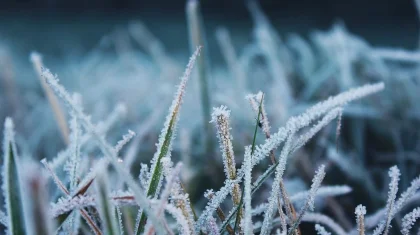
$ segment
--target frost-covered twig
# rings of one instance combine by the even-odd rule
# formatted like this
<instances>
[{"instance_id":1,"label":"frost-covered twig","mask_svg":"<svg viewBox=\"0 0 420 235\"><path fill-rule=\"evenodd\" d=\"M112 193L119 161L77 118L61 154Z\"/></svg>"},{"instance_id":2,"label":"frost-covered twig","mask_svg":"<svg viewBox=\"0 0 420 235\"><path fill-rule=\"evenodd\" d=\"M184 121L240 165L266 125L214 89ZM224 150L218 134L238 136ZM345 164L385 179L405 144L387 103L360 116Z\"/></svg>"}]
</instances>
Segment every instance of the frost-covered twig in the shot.
<instances>
[{"instance_id":1,"label":"frost-covered twig","mask_svg":"<svg viewBox=\"0 0 420 235\"><path fill-rule=\"evenodd\" d=\"M307 211L308 209L312 211L314 210L314 208L315 196L325 175L325 166L321 165L315 175L312 182L313 182L305 204L301 209L299 213L299 215L296 221L294 221L292 227L290 228L288 233L289 235L293 233L300 223L304 215Z\"/></svg>"},{"instance_id":2,"label":"frost-covered twig","mask_svg":"<svg viewBox=\"0 0 420 235\"><path fill-rule=\"evenodd\" d=\"M261 234L269 234L271 230L272 223L272 219L274 215L275 208L280 191L280 181L286 168L286 163L290 150L292 143L293 138L293 134L291 134L285 144L285 145L282 150L278 166L276 168L275 177L273 183L272 188L268 202L269 203L264 214L264 218L263 225L261 230Z\"/></svg>"},{"instance_id":3,"label":"frost-covered twig","mask_svg":"<svg viewBox=\"0 0 420 235\"><path fill-rule=\"evenodd\" d=\"M363 235L365 234L364 217L366 213L366 207L362 205L358 205L355 210L357 225L357 229L359 233L359 235Z\"/></svg>"},{"instance_id":4,"label":"frost-covered twig","mask_svg":"<svg viewBox=\"0 0 420 235\"><path fill-rule=\"evenodd\" d=\"M248 147L245 150L245 157L244 161L245 161L244 165L245 169L244 190L244 202L245 206L244 213L244 219L243 230L245 235L248 235L253 234L252 219L252 214L251 199L252 201L251 192L251 175L252 171L251 164L252 158L251 153L251 149L252 148Z\"/></svg>"},{"instance_id":5,"label":"frost-covered twig","mask_svg":"<svg viewBox=\"0 0 420 235\"><path fill-rule=\"evenodd\" d=\"M45 81L42 77L42 70L44 66L43 67L42 57L39 53L35 52L31 52L30 59L37 74L39 78L42 87L47 97L52 109L59 128L61 134L63 139L66 144L69 144L69 129L67 125L67 123L64 112L59 103L57 98L54 94L51 88L47 85Z\"/></svg>"},{"instance_id":6,"label":"frost-covered twig","mask_svg":"<svg viewBox=\"0 0 420 235\"><path fill-rule=\"evenodd\" d=\"M333 120L338 117L342 112L342 108L338 107L339 108L335 108L330 111L315 125L308 131L303 134L296 140L294 145L292 149L293 152L305 145L308 141L324 127L330 123Z\"/></svg>"},{"instance_id":7,"label":"frost-covered twig","mask_svg":"<svg viewBox=\"0 0 420 235\"><path fill-rule=\"evenodd\" d=\"M402 228L401 233L404 235L408 235L410 234L410 230L416 221L417 220L420 218L420 207L416 208L412 211L404 216L403 220L402 221Z\"/></svg>"},{"instance_id":8,"label":"frost-covered twig","mask_svg":"<svg viewBox=\"0 0 420 235\"><path fill-rule=\"evenodd\" d=\"M130 142L131 139L136 135L134 131L128 130L128 133L124 135L123 134L123 139L119 141L118 142L116 146L115 147L115 152L118 153L119 153L122 148L129 142Z\"/></svg>"},{"instance_id":9,"label":"frost-covered twig","mask_svg":"<svg viewBox=\"0 0 420 235\"><path fill-rule=\"evenodd\" d=\"M70 195L70 193L66 187L61 181L54 171L52 169L46 159L45 158L41 160L41 162L48 171L54 182L63 193L67 195Z\"/></svg>"},{"instance_id":10,"label":"frost-covered twig","mask_svg":"<svg viewBox=\"0 0 420 235\"><path fill-rule=\"evenodd\" d=\"M225 173L227 179L234 180L236 179L236 168L235 163L236 165L233 149L232 141L232 137L230 133L230 126L229 122L230 112L225 106L221 106L213 109L212 118L211 122L215 123L217 128L217 135L219 139L219 142L223 158L224 168ZM233 201L235 206L240 203L240 199L241 191L238 184L236 184L233 189L232 194Z\"/></svg>"},{"instance_id":11,"label":"frost-covered twig","mask_svg":"<svg viewBox=\"0 0 420 235\"><path fill-rule=\"evenodd\" d=\"M391 221L393 218L395 214L395 205L394 207L397 191L398 193L398 184L400 173L399 169L395 166L394 166L390 168L389 173L391 180L389 184L389 190L387 203L386 208L385 220L382 220L374 231L373 235L378 235L382 234L383 231L385 235L387 235Z\"/></svg>"},{"instance_id":12,"label":"frost-covered twig","mask_svg":"<svg viewBox=\"0 0 420 235\"><path fill-rule=\"evenodd\" d=\"M200 217L198 219L195 226L195 232L199 234L200 228L201 228L205 226L205 222L214 212L224 200L232 189L237 181L226 180L226 181L224 185L218 192L214 193L213 199L212 197L209 202L206 206Z\"/></svg>"}]
</instances>

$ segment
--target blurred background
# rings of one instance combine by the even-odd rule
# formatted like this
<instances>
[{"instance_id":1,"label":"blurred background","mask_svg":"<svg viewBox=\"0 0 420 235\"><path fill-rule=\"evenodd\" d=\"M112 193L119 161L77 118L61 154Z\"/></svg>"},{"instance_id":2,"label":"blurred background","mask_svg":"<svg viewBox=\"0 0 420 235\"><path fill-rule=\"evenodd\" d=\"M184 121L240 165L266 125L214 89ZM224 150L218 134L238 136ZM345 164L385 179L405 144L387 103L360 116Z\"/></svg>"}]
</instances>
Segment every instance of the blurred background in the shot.
<instances>
[{"instance_id":1,"label":"blurred background","mask_svg":"<svg viewBox=\"0 0 420 235\"><path fill-rule=\"evenodd\" d=\"M105 34L114 28L125 24L130 20L141 19L153 28L154 33L162 40L170 51L184 51L188 44L185 20L185 0L156 0L152 1L142 0L121 0L87 1L77 0L73 1L57 0L2 0L0 4L0 32L2 39L14 42L16 47L26 51L35 49L42 51L49 50L58 54L63 43L69 44L73 42L72 50L88 50ZM338 20L342 20L350 31L365 38L376 45L401 46L412 48L417 47L417 35L419 26L416 14L414 1L406 0L374 0L370 1L358 0L348 1L342 0L338 1L330 0L312 1L308 0L286 1L261 0L261 5L264 11L273 23L274 27L282 33L307 33L313 29L327 29ZM201 0L203 16L206 20L206 27L209 33L213 32L217 26L224 25L231 28L237 37L244 39L235 42L240 43L247 38L247 30L252 27L252 21L244 0ZM166 37L167 33L171 34L171 39ZM49 41L48 46L44 45L45 40ZM210 42L215 37L209 37ZM210 48L215 43L209 43ZM53 40L58 43L49 43Z\"/></svg>"}]
</instances>

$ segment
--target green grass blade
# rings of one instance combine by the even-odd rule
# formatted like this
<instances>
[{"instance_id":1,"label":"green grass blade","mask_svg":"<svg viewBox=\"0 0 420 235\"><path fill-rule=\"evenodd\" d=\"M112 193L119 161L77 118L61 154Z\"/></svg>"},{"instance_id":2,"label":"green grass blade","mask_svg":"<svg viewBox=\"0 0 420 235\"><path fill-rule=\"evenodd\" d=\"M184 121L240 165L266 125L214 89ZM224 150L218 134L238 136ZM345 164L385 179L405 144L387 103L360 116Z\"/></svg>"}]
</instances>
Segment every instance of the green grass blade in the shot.
<instances>
[{"instance_id":1,"label":"green grass blade","mask_svg":"<svg viewBox=\"0 0 420 235\"><path fill-rule=\"evenodd\" d=\"M276 164L271 166L264 177L260 178L256 183L253 184L256 185L252 188L251 195L253 195L259 188L264 182L264 181L274 173L276 168L279 163L278 161ZM236 214L239 209L241 205L238 205L228 217L225 223L223 225L222 223L221 230L220 228L222 235L225 230L227 226Z\"/></svg>"},{"instance_id":2,"label":"green grass blade","mask_svg":"<svg viewBox=\"0 0 420 235\"><path fill-rule=\"evenodd\" d=\"M152 175L148 185L147 194L148 197L155 197L158 192L161 185L163 174L163 166L161 161L163 157L169 155L172 149L172 142L174 137L174 133L178 119L180 109L187 82L192 72L192 70L202 48L198 46L194 53L191 57L183 76L181 82L175 95L175 97L169 110L169 114L166 119L165 124L160 136L157 151L152 160L152 164L151 171ZM138 235L143 232L145 226L147 221L147 217L141 209L140 219L137 225L135 234Z\"/></svg>"},{"instance_id":3,"label":"green grass blade","mask_svg":"<svg viewBox=\"0 0 420 235\"><path fill-rule=\"evenodd\" d=\"M202 110L203 112L203 125L205 133L206 140L206 151L210 156L213 150L212 128L210 123L211 109L211 99L209 91L209 80L208 76L209 64L209 60L207 57L206 49L207 47L202 15L200 9L200 4L198 0L188 0L187 2L186 9L187 23L189 34L189 40L190 44L191 52L195 50L199 46L204 46L202 54L197 61L197 66L200 90Z\"/></svg>"},{"instance_id":4,"label":"green grass blade","mask_svg":"<svg viewBox=\"0 0 420 235\"><path fill-rule=\"evenodd\" d=\"M251 149L251 158L253 154L255 149L255 147L256 139L258 127L260 126L260 118L262 111L262 106L264 95L263 93L259 106L259 107L257 119L254 131L253 141ZM236 210L237 212L242 207L244 194L244 183L242 186L242 192L240 202ZM240 218L240 214L242 213L236 213L236 218L234 228L234 233L236 233L236 231ZM229 219L227 224L229 224L230 219Z\"/></svg>"},{"instance_id":5,"label":"green grass blade","mask_svg":"<svg viewBox=\"0 0 420 235\"><path fill-rule=\"evenodd\" d=\"M3 145L4 161L5 162L3 175L4 179L3 187L4 197L6 201L7 214L9 219L8 226L8 233L15 235L22 235L26 234L25 230L24 215L23 211L21 187L16 147L14 141L14 127L12 119L6 118L4 131L4 141Z\"/></svg>"}]
</instances>

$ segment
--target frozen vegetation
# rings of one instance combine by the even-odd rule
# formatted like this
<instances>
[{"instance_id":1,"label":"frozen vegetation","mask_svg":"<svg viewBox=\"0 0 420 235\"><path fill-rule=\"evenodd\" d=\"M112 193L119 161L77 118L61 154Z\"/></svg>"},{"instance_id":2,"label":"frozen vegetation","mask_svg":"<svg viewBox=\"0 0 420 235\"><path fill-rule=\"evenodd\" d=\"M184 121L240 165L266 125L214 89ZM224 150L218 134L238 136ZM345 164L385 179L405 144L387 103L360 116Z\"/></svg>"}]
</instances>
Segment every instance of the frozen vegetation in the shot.
<instances>
[{"instance_id":1,"label":"frozen vegetation","mask_svg":"<svg viewBox=\"0 0 420 235\"><path fill-rule=\"evenodd\" d=\"M315 31L307 37L278 34L255 1L247 2L254 23L252 40L243 48L237 48L227 28L220 27L214 34L223 56L223 67L212 66L206 43L205 23L198 0L187 0L186 15L191 53L190 61L175 59L148 27L140 21L132 22L125 28L104 37L98 45L80 61L56 70L44 63L42 51L28 55L32 67L16 71L7 45L0 45L0 117L4 119L2 158L2 197L4 204L0 211L0 228L7 234L229 234L339 234L385 234L420 234L419 226L415 222L420 216L420 134L419 130L420 110L420 50L407 50L395 48L378 48L348 31L342 23L336 23L329 31ZM30 81L15 78L20 73L30 74ZM69 84L58 79L62 75L72 79Z\"/></svg>"}]
</instances>

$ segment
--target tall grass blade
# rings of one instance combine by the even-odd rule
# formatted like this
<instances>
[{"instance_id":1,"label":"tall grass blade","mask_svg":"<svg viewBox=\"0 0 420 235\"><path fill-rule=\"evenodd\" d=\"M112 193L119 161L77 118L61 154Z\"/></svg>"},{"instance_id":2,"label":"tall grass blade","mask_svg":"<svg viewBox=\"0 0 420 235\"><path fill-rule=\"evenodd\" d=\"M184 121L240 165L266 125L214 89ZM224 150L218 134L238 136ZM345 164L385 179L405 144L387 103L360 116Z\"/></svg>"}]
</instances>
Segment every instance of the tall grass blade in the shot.
<instances>
[{"instance_id":1,"label":"tall grass blade","mask_svg":"<svg viewBox=\"0 0 420 235\"><path fill-rule=\"evenodd\" d=\"M102 219L103 225L103 229L105 230L105 234L112 235L117 235L119 234L118 229L118 227L116 223L117 221L114 206L110 203L109 196L109 188L108 186L106 177L105 172L100 172L102 173L98 175L96 182L96 189L98 196L98 207L101 219Z\"/></svg>"},{"instance_id":2,"label":"tall grass blade","mask_svg":"<svg viewBox=\"0 0 420 235\"><path fill-rule=\"evenodd\" d=\"M22 201L22 192L20 176L18 163L17 152L14 140L14 126L13 122L11 118L7 117L5 121L4 128L4 134L3 149L4 159L3 182L3 187L2 187L6 204L7 213L9 221L8 222L8 234L18 235L22 235L26 234L24 223L24 217Z\"/></svg>"},{"instance_id":3,"label":"tall grass blade","mask_svg":"<svg viewBox=\"0 0 420 235\"><path fill-rule=\"evenodd\" d=\"M157 151L154 156L152 160L151 173L147 190L147 196L152 198L156 197L159 191L160 187L162 183L163 173L163 166L161 161L163 157L170 156L172 148L172 143L175 136L175 131L183 98L185 91L187 82L192 72L192 70L199 55L202 47L197 47L194 53L191 57L177 90L175 97L169 110L169 114L166 119L165 123L159 138L159 142L157 146ZM141 211L138 212L141 213L139 223L137 224L136 235L138 235L143 231L147 221L146 215Z\"/></svg>"},{"instance_id":4,"label":"tall grass blade","mask_svg":"<svg viewBox=\"0 0 420 235\"><path fill-rule=\"evenodd\" d=\"M209 61L207 57L206 49L204 49L202 53L203 54L197 61L197 65L199 81L200 88L201 102L203 114L203 125L205 133L206 149L206 153L212 153L213 149L213 145L210 121L211 107L211 99L209 91L209 79L208 77ZM189 37L190 45L191 52L195 50L197 47L202 46L206 47L205 33L204 28L203 21L200 9L200 4L198 0L188 0L186 7L186 13L189 33Z\"/></svg>"},{"instance_id":5,"label":"tall grass blade","mask_svg":"<svg viewBox=\"0 0 420 235\"><path fill-rule=\"evenodd\" d=\"M42 77L42 70L44 66L43 64L41 55L35 52L34 52L30 54L30 59L33 64L34 70L36 71L40 81L42 87L45 93L53 111L56 120L61 134L64 141L67 145L68 145L70 141L69 138L69 128L67 124L66 118L62 108L59 103L57 98L54 94L51 88L47 85L45 81Z\"/></svg>"},{"instance_id":6,"label":"tall grass blade","mask_svg":"<svg viewBox=\"0 0 420 235\"><path fill-rule=\"evenodd\" d=\"M50 235L54 234L54 229L53 221L50 217L48 210L48 195L46 185L46 181L45 177L35 164L32 163L25 166L24 181L26 192L26 197L31 199L29 200L25 200L24 204L25 208L25 213L26 215L25 220L27 228L27 234L32 235L36 235L40 234L45 235Z\"/></svg>"},{"instance_id":7,"label":"tall grass blade","mask_svg":"<svg viewBox=\"0 0 420 235\"><path fill-rule=\"evenodd\" d=\"M260 120L262 113L262 107L264 95L263 93L260 101L256 123L254 130L253 141L251 148L251 155L249 160L251 161L250 163L252 163L252 158L253 155L255 150L256 137L258 128L260 124ZM240 219L240 214L242 213L238 212L236 217L234 229L234 234L236 231L236 229ZM242 189L242 193L240 202L237 208L239 211L242 206L244 197L244 186ZM251 170L252 168L252 164L249 166L248 166Z\"/></svg>"}]
</instances>

